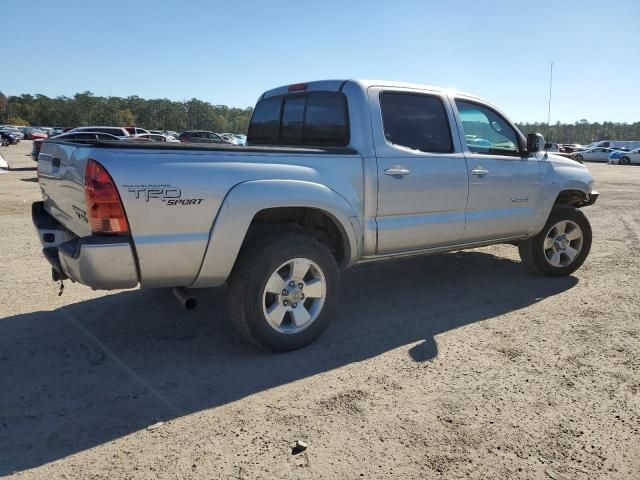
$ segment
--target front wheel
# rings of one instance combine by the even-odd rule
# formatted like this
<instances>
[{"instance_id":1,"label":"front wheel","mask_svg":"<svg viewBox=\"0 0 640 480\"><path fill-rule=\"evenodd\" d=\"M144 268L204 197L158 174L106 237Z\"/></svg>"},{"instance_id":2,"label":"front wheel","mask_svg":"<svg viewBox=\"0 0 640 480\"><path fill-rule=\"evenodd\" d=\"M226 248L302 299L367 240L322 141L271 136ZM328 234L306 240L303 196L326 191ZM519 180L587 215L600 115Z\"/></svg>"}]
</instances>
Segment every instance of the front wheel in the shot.
<instances>
[{"instance_id":1,"label":"front wheel","mask_svg":"<svg viewBox=\"0 0 640 480\"><path fill-rule=\"evenodd\" d=\"M625 165L630 164L630 158L625 156L626 157L622 157L619 161L620 164Z\"/></svg>"},{"instance_id":2,"label":"front wheel","mask_svg":"<svg viewBox=\"0 0 640 480\"><path fill-rule=\"evenodd\" d=\"M542 275L555 277L569 275L576 271L584 262L590 251L592 240L592 232L590 224L586 217L579 209L569 206L559 206L552 211L543 230L537 235L519 244L519 252L523 263L527 264L531 270Z\"/></svg>"},{"instance_id":3,"label":"front wheel","mask_svg":"<svg viewBox=\"0 0 640 480\"><path fill-rule=\"evenodd\" d=\"M244 337L273 351L283 352L298 349L307 345L316 339L330 323L337 304L340 279L340 273L335 259L327 247L314 238L294 233L287 233L269 237L247 248L241 255L230 279L228 305L231 318L237 331Z\"/></svg>"},{"instance_id":4,"label":"front wheel","mask_svg":"<svg viewBox=\"0 0 640 480\"><path fill-rule=\"evenodd\" d=\"M583 163L584 161L584 160L583 156L578 154L578 155L575 156L575 158L578 162Z\"/></svg>"}]
</instances>

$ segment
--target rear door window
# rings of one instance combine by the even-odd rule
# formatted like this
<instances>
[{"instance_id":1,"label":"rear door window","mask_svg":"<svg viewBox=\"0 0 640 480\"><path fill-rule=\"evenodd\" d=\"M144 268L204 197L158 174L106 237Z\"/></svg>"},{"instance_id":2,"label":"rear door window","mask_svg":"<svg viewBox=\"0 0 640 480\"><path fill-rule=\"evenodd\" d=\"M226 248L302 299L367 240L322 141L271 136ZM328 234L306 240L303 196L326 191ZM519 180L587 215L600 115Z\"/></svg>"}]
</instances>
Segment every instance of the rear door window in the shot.
<instances>
[{"instance_id":1,"label":"rear door window","mask_svg":"<svg viewBox=\"0 0 640 480\"><path fill-rule=\"evenodd\" d=\"M436 96L421 94L397 92L383 92L380 98L385 138L389 143L425 152L438 153L449 153L453 151L453 143L448 119L442 99Z\"/></svg>"}]
</instances>

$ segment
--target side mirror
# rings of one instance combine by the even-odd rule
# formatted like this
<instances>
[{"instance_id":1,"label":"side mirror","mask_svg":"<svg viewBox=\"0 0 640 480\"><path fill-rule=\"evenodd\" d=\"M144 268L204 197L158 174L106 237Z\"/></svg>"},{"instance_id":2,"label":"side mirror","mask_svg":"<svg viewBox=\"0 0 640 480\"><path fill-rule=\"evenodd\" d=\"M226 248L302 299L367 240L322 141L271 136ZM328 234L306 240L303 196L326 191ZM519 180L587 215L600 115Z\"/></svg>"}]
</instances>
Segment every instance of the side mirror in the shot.
<instances>
[{"instance_id":1,"label":"side mirror","mask_svg":"<svg viewBox=\"0 0 640 480\"><path fill-rule=\"evenodd\" d=\"M543 135L536 133L531 133L527 135L527 153L533 153L538 152L544 149L545 141Z\"/></svg>"}]
</instances>

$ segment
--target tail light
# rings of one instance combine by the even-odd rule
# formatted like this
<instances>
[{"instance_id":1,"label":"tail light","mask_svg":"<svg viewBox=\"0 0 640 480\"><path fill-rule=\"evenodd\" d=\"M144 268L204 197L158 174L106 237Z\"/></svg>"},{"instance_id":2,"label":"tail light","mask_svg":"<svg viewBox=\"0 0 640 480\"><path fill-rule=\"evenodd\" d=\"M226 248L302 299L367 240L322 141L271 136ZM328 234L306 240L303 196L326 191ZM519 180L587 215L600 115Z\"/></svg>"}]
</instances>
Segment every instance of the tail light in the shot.
<instances>
[{"instance_id":1,"label":"tail light","mask_svg":"<svg viewBox=\"0 0 640 480\"><path fill-rule=\"evenodd\" d=\"M129 233L129 227L119 194L111 177L103 166L93 160L88 160L85 175L85 202L87 210L87 216L92 232L100 234L116 234Z\"/></svg>"}]
</instances>

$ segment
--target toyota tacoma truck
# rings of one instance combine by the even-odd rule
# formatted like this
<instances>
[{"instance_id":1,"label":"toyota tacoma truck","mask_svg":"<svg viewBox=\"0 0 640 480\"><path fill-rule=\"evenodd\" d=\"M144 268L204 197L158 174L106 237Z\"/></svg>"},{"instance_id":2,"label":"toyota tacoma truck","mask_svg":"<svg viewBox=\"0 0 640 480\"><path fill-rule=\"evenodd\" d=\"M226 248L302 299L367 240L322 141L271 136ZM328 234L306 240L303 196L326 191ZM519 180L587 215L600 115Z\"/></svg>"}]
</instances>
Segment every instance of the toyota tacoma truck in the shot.
<instances>
[{"instance_id":1,"label":"toyota tacoma truck","mask_svg":"<svg viewBox=\"0 0 640 480\"><path fill-rule=\"evenodd\" d=\"M457 250L502 243L517 245L522 261L537 274L552 276L570 275L583 264L591 248L592 228L581 209L597 200L590 171L578 162L543 151L544 140L540 134L523 135L498 109L478 97L456 91L415 84L375 81L332 80L293 84L267 91L259 98L251 118L246 147L196 144L147 144L123 141L44 141L39 157L38 174L43 200L32 205L33 220L56 281L67 279L98 289L156 288L169 286L188 309L196 305L190 289L227 285L230 317L239 333L274 352L301 348L316 339L330 322L338 302L341 270L361 262Z\"/></svg>"}]
</instances>

